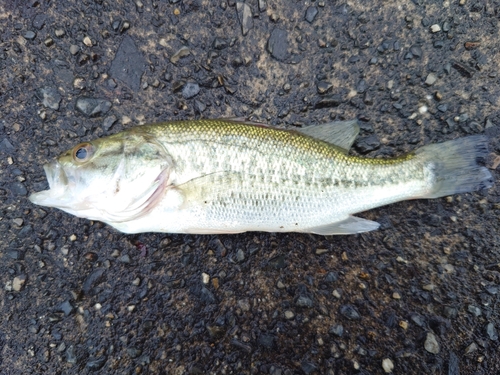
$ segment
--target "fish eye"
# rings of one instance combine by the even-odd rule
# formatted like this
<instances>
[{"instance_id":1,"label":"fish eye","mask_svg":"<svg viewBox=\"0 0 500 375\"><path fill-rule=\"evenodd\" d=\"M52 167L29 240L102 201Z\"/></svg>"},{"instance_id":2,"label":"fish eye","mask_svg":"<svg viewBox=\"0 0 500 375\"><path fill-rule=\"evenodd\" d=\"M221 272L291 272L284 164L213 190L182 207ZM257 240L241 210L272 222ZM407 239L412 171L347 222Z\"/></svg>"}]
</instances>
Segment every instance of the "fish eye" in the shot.
<instances>
[{"instance_id":1,"label":"fish eye","mask_svg":"<svg viewBox=\"0 0 500 375\"><path fill-rule=\"evenodd\" d=\"M93 153L93 147L91 143L85 142L87 143L82 143L76 146L73 150L73 160L77 162L84 162L90 159Z\"/></svg>"}]
</instances>

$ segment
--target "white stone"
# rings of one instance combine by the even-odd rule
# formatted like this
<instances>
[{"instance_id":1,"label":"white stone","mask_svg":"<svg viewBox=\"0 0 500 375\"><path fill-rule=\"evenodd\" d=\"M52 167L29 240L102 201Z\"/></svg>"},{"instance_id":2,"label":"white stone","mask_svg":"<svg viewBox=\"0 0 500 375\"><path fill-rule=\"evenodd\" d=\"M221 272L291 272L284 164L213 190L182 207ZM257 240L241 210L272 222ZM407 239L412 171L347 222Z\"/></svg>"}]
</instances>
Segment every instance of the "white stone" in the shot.
<instances>
[{"instance_id":1,"label":"white stone","mask_svg":"<svg viewBox=\"0 0 500 375\"><path fill-rule=\"evenodd\" d=\"M387 358L384 358L382 362L382 366L384 370L386 373L390 373L393 371L394 367L394 365L391 359Z\"/></svg>"}]
</instances>

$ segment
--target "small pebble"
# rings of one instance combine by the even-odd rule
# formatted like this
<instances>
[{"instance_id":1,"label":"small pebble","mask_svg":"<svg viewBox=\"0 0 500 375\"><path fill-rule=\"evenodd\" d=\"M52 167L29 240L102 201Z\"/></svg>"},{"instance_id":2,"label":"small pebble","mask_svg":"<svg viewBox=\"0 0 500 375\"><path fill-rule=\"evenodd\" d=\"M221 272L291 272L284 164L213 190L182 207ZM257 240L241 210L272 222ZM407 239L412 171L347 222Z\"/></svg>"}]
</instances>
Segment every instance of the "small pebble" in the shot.
<instances>
[{"instance_id":1,"label":"small pebble","mask_svg":"<svg viewBox=\"0 0 500 375\"><path fill-rule=\"evenodd\" d=\"M236 255L236 259L238 262L242 262L245 258L245 254L243 250L242 249L238 249Z\"/></svg>"},{"instance_id":2,"label":"small pebble","mask_svg":"<svg viewBox=\"0 0 500 375\"><path fill-rule=\"evenodd\" d=\"M91 37L86 36L85 38L84 36L83 42L86 46L90 47L92 46L92 42L90 38Z\"/></svg>"},{"instance_id":3,"label":"small pebble","mask_svg":"<svg viewBox=\"0 0 500 375\"><path fill-rule=\"evenodd\" d=\"M210 281L210 276L206 273L202 273L202 281L204 284L208 284Z\"/></svg>"},{"instance_id":4,"label":"small pebble","mask_svg":"<svg viewBox=\"0 0 500 375\"><path fill-rule=\"evenodd\" d=\"M473 342L468 346L466 347L464 355L469 355L473 353L478 350L478 347L476 343L474 342Z\"/></svg>"},{"instance_id":5,"label":"small pebble","mask_svg":"<svg viewBox=\"0 0 500 375\"><path fill-rule=\"evenodd\" d=\"M170 59L170 60L173 64L177 64L178 61L182 58L187 56L191 53L189 49L190 48L183 46L185 47L180 48Z\"/></svg>"},{"instance_id":6,"label":"small pebble","mask_svg":"<svg viewBox=\"0 0 500 375\"><path fill-rule=\"evenodd\" d=\"M241 309L242 311L246 312L250 311L250 307L251 309L250 303L248 299L241 299L243 300L238 300L238 305Z\"/></svg>"},{"instance_id":7,"label":"small pebble","mask_svg":"<svg viewBox=\"0 0 500 375\"><path fill-rule=\"evenodd\" d=\"M23 225L23 219L21 218L17 218L13 219L14 224L20 227L21 226Z\"/></svg>"},{"instance_id":8,"label":"small pebble","mask_svg":"<svg viewBox=\"0 0 500 375\"><path fill-rule=\"evenodd\" d=\"M429 86L433 85L436 82L437 78L435 74L433 73L429 73L426 79L425 84Z\"/></svg>"},{"instance_id":9,"label":"small pebble","mask_svg":"<svg viewBox=\"0 0 500 375\"><path fill-rule=\"evenodd\" d=\"M345 317L350 320L359 320L361 317L359 313L353 305L342 305L339 310L341 314Z\"/></svg>"},{"instance_id":10,"label":"small pebble","mask_svg":"<svg viewBox=\"0 0 500 375\"><path fill-rule=\"evenodd\" d=\"M69 240L73 242L76 241L77 238L75 234L72 234L69 238Z\"/></svg>"},{"instance_id":11,"label":"small pebble","mask_svg":"<svg viewBox=\"0 0 500 375\"><path fill-rule=\"evenodd\" d=\"M287 310L286 312L285 310L284 316L285 314L285 318L289 320L294 318L294 316L295 316L293 312L289 310Z\"/></svg>"},{"instance_id":12,"label":"small pebble","mask_svg":"<svg viewBox=\"0 0 500 375\"><path fill-rule=\"evenodd\" d=\"M80 77L76 77L73 81L73 87L81 90L85 88L85 79Z\"/></svg>"},{"instance_id":13,"label":"small pebble","mask_svg":"<svg viewBox=\"0 0 500 375\"><path fill-rule=\"evenodd\" d=\"M391 373L393 370L394 369L394 365L391 359L387 358L384 358L382 362L382 367L386 373Z\"/></svg>"},{"instance_id":14,"label":"small pebble","mask_svg":"<svg viewBox=\"0 0 500 375\"><path fill-rule=\"evenodd\" d=\"M12 284L12 289L15 291L19 292L22 288L26 281L26 275L21 275L14 278Z\"/></svg>"},{"instance_id":15,"label":"small pebble","mask_svg":"<svg viewBox=\"0 0 500 375\"><path fill-rule=\"evenodd\" d=\"M31 40L35 39L36 35L36 33L35 32L30 30L31 31L27 31L24 35L24 38L27 40Z\"/></svg>"},{"instance_id":16,"label":"small pebble","mask_svg":"<svg viewBox=\"0 0 500 375\"><path fill-rule=\"evenodd\" d=\"M482 312L480 308L473 305L469 305L467 309L469 312L476 316L476 317L481 316Z\"/></svg>"},{"instance_id":17,"label":"small pebble","mask_svg":"<svg viewBox=\"0 0 500 375\"><path fill-rule=\"evenodd\" d=\"M491 341L497 341L498 339L498 334L496 329L493 323L488 323L486 327L486 332Z\"/></svg>"},{"instance_id":18,"label":"small pebble","mask_svg":"<svg viewBox=\"0 0 500 375\"><path fill-rule=\"evenodd\" d=\"M438 354L440 350L440 347L435 335L433 333L429 332L428 332L424 343L424 347L427 352L434 354Z\"/></svg>"},{"instance_id":19,"label":"small pebble","mask_svg":"<svg viewBox=\"0 0 500 375\"><path fill-rule=\"evenodd\" d=\"M423 286L422 285L422 289L428 291L433 291L436 287L436 285L432 284L427 284Z\"/></svg>"},{"instance_id":20,"label":"small pebble","mask_svg":"<svg viewBox=\"0 0 500 375\"><path fill-rule=\"evenodd\" d=\"M199 93L200 89L199 85L197 83L193 82L187 82L182 91L182 94L185 99L189 99L195 96Z\"/></svg>"},{"instance_id":21,"label":"small pebble","mask_svg":"<svg viewBox=\"0 0 500 375\"><path fill-rule=\"evenodd\" d=\"M310 23L312 23L318 13L318 9L316 7L312 6L311 6L307 8L305 16L305 20Z\"/></svg>"},{"instance_id":22,"label":"small pebble","mask_svg":"<svg viewBox=\"0 0 500 375\"><path fill-rule=\"evenodd\" d=\"M60 28L55 30L55 35L60 38L65 35L65 30Z\"/></svg>"},{"instance_id":23,"label":"small pebble","mask_svg":"<svg viewBox=\"0 0 500 375\"><path fill-rule=\"evenodd\" d=\"M441 31L441 27L437 24L435 24L431 26L431 32L436 33Z\"/></svg>"}]
</instances>

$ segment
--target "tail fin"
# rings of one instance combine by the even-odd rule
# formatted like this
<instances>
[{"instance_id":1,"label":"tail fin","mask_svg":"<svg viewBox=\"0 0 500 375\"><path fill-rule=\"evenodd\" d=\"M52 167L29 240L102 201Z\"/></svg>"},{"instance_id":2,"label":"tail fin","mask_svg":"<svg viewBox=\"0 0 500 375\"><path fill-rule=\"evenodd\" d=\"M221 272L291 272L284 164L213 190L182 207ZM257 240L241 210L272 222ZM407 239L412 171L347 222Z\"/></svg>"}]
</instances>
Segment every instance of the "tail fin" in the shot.
<instances>
[{"instance_id":1,"label":"tail fin","mask_svg":"<svg viewBox=\"0 0 500 375\"><path fill-rule=\"evenodd\" d=\"M415 152L418 157L423 159L428 162L429 172L429 177L432 182L432 189L421 198L435 198L460 193L476 191L482 189L491 187L493 184L493 179L491 173L484 167L477 164L479 162L484 162L488 152L487 137L478 135L461 138L438 144L434 144L422 147Z\"/></svg>"}]
</instances>

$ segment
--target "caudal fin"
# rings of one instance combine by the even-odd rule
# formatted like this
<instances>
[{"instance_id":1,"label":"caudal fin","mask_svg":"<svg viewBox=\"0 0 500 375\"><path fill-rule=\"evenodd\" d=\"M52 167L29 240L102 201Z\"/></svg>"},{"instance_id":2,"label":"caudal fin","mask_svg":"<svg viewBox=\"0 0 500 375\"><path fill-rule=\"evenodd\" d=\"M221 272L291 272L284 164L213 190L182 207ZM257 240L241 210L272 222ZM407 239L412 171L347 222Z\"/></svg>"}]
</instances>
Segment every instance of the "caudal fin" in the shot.
<instances>
[{"instance_id":1,"label":"caudal fin","mask_svg":"<svg viewBox=\"0 0 500 375\"><path fill-rule=\"evenodd\" d=\"M434 144L422 147L416 151L416 155L428 162L429 172L429 176L432 180L431 189L421 198L436 198L460 193L476 191L482 189L491 187L493 184L493 179L491 173L484 167L477 164L484 162L488 152L487 137L478 135L476 136L470 136L438 144Z\"/></svg>"}]
</instances>

